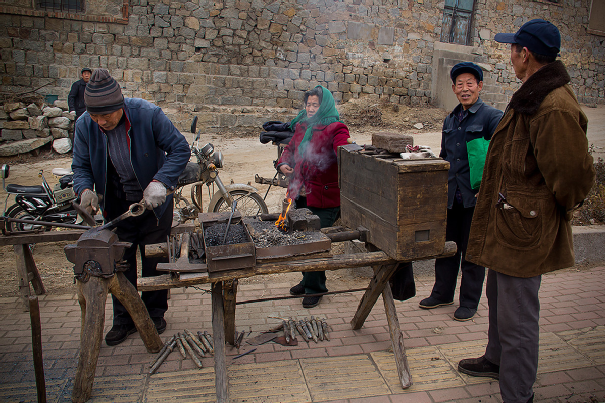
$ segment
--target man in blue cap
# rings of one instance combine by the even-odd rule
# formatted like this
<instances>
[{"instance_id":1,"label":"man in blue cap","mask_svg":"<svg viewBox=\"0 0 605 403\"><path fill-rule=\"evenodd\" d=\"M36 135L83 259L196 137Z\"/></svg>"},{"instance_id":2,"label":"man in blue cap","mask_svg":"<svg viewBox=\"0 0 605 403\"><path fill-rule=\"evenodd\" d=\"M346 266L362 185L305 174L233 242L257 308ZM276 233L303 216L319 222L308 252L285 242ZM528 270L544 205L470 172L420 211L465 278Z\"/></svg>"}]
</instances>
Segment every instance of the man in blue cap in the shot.
<instances>
[{"instance_id":1,"label":"man in blue cap","mask_svg":"<svg viewBox=\"0 0 605 403\"><path fill-rule=\"evenodd\" d=\"M483 72L480 66L469 62L463 62L455 65L451 70L452 90L460 102L446 118L443 125L440 157L450 163L448 175L448 197L446 231L446 241L455 241L457 246L457 253L451 257L435 259L435 283L430 296L419 303L419 308L430 309L453 304L458 272L462 271L459 300L460 304L453 315L456 321L466 321L473 318L477 310L482 291L485 274L485 267L466 261L465 256L471 224L488 143L502 115L501 111L485 104L479 97L483 86Z\"/></svg>"},{"instance_id":2,"label":"man in blue cap","mask_svg":"<svg viewBox=\"0 0 605 403\"><path fill-rule=\"evenodd\" d=\"M84 99L84 94L86 86L89 81L92 74L92 69L87 67L86 67L81 70L81 79L73 83L70 92L68 96L68 101L69 111L72 112L72 111L76 113L76 121L86 110L86 105Z\"/></svg>"},{"instance_id":3,"label":"man in blue cap","mask_svg":"<svg viewBox=\"0 0 605 403\"><path fill-rule=\"evenodd\" d=\"M504 403L534 402L533 386L537 374L539 343L539 291L542 274L574 265L573 241L570 222L573 210L581 204L594 182L595 172L586 137L587 121L569 84L570 78L562 62L556 60L561 43L559 30L552 23L539 19L526 22L515 34L497 34L494 39L498 42L511 44L511 61L516 75L523 83L512 97L504 115L492 137L487 156L470 235L466 258L470 261L489 268L486 287L489 310L488 343L483 357L460 360L458 368L462 373L499 379L500 392Z\"/></svg>"}]
</instances>

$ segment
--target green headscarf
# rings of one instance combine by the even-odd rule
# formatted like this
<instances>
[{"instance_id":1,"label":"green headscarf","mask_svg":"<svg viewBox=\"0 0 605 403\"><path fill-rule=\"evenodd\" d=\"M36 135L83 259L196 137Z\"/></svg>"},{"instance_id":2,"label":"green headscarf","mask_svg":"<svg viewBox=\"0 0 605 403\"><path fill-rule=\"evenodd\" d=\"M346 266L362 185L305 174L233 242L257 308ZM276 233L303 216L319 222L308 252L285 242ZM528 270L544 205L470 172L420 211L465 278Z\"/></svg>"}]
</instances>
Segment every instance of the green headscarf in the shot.
<instances>
[{"instance_id":1,"label":"green headscarf","mask_svg":"<svg viewBox=\"0 0 605 403\"><path fill-rule=\"evenodd\" d=\"M325 126L335 122L339 121L339 114L336 108L334 99L330 91L326 88L318 84L315 88L321 87L322 91L322 99L320 107L316 113L311 118L307 118L306 109L301 110L297 116L290 122L290 127L295 130L295 124L306 122L308 126L305 134L298 147L298 152L302 157L313 134L313 128L318 125Z\"/></svg>"}]
</instances>

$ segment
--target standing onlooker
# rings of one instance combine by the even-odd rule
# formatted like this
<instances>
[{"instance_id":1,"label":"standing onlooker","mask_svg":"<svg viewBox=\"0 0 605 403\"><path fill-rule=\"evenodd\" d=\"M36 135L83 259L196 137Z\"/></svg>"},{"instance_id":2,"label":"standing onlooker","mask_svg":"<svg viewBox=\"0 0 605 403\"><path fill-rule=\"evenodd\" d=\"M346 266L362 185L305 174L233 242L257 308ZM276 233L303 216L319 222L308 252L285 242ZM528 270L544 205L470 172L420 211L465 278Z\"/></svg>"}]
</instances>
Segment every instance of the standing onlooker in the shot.
<instances>
[{"instance_id":1,"label":"standing onlooker","mask_svg":"<svg viewBox=\"0 0 605 403\"><path fill-rule=\"evenodd\" d=\"M460 321L470 320L476 313L482 291L486 268L467 261L465 257L469 234L485 157L483 150L487 150L487 145L502 115L501 111L487 105L479 98L483 85L483 73L481 68L472 62L457 63L451 70L450 75L453 82L452 90L460 102L446 118L443 125L440 157L451 163L448 174L448 197L446 231L446 241L454 241L458 248L454 256L435 260L435 283L430 296L419 303L420 308L430 309L453 304L458 272L462 271L459 300L460 304L454 314L454 319Z\"/></svg>"},{"instance_id":2,"label":"standing onlooker","mask_svg":"<svg viewBox=\"0 0 605 403\"><path fill-rule=\"evenodd\" d=\"M569 84L570 78L562 62L556 60L561 43L559 30L552 23L539 19L526 22L515 34L497 34L494 39L498 42L511 44L511 61L516 75L523 83L513 96L490 144L467 249L467 260L489 267L486 289L489 308L488 343L483 357L461 360L457 369L465 374L498 378L502 400L507 403L534 402L533 387L537 374L539 343L539 291L542 274L571 266L574 262L572 231L570 221L574 209L581 204L594 182L595 172L586 137L587 121Z\"/></svg>"},{"instance_id":3,"label":"standing onlooker","mask_svg":"<svg viewBox=\"0 0 605 403\"><path fill-rule=\"evenodd\" d=\"M92 69L86 67L81 70L81 79L73 83L70 92L68 96L68 101L69 111L76 111L76 120L86 111L86 107L84 99L84 94L86 86L89 81L92 74Z\"/></svg>"},{"instance_id":4,"label":"standing onlooker","mask_svg":"<svg viewBox=\"0 0 605 403\"><path fill-rule=\"evenodd\" d=\"M275 168L290 178L288 197L293 198L296 208L307 208L320 218L321 228L332 226L338 217L340 210L340 192L338 181L337 148L348 143L349 133L347 126L339 121L339 114L335 106L334 98L328 89L319 85L304 94L304 108L291 123L290 127L294 129L295 133L283 152ZM303 272L303 280L289 290L292 295L314 294L328 291L325 284L326 276L324 271ZM303 307L312 308L319 304L321 296L304 296L302 303Z\"/></svg>"}]
</instances>

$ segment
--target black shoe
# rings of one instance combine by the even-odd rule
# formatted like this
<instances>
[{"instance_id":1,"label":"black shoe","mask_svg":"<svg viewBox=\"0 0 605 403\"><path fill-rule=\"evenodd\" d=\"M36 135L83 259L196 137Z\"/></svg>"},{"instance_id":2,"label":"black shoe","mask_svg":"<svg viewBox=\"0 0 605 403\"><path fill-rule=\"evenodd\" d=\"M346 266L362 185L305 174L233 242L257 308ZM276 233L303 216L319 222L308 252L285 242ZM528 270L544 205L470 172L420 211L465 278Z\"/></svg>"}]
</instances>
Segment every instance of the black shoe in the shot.
<instances>
[{"instance_id":1,"label":"black shoe","mask_svg":"<svg viewBox=\"0 0 605 403\"><path fill-rule=\"evenodd\" d=\"M109 346L114 346L119 344L126 340L129 335L135 333L137 330L134 324L127 325L114 325L110 331L107 334L105 338L106 344Z\"/></svg>"},{"instance_id":2,"label":"black shoe","mask_svg":"<svg viewBox=\"0 0 605 403\"><path fill-rule=\"evenodd\" d=\"M304 308L312 308L318 305L322 297L323 296L308 296L303 298L302 304Z\"/></svg>"},{"instance_id":3,"label":"black shoe","mask_svg":"<svg viewBox=\"0 0 605 403\"><path fill-rule=\"evenodd\" d=\"M452 305L453 301L446 302L442 301L439 300L431 296L429 297L424 299L420 301L419 306L420 308L425 309L431 309L436 308L442 306Z\"/></svg>"},{"instance_id":4,"label":"black shoe","mask_svg":"<svg viewBox=\"0 0 605 403\"><path fill-rule=\"evenodd\" d=\"M458 371L465 374L473 376L482 377L490 377L495 379L499 379L499 366L490 362L483 355L482 357L471 359L464 359L459 362L458 367Z\"/></svg>"},{"instance_id":5,"label":"black shoe","mask_svg":"<svg viewBox=\"0 0 605 403\"><path fill-rule=\"evenodd\" d=\"M455 311L454 315L454 319L458 321L466 321L471 320L474 316L478 310L465 307L460 307Z\"/></svg>"},{"instance_id":6,"label":"black shoe","mask_svg":"<svg viewBox=\"0 0 605 403\"><path fill-rule=\"evenodd\" d=\"M157 330L158 334L162 334L165 331L167 324L164 318L162 317L160 318L154 318L152 319Z\"/></svg>"},{"instance_id":7,"label":"black shoe","mask_svg":"<svg viewBox=\"0 0 605 403\"><path fill-rule=\"evenodd\" d=\"M305 294L305 289L303 285L299 284L297 284L290 289L290 294L293 295L300 295Z\"/></svg>"}]
</instances>

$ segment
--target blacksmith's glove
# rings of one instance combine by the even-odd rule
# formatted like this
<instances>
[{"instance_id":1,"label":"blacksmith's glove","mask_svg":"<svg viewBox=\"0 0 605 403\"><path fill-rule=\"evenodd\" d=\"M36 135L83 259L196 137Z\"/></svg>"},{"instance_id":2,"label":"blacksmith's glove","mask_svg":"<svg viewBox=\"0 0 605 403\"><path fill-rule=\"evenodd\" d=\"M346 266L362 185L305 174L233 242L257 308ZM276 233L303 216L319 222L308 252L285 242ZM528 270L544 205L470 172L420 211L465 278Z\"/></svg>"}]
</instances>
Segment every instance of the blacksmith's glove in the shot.
<instances>
[{"instance_id":1,"label":"blacksmith's glove","mask_svg":"<svg viewBox=\"0 0 605 403\"><path fill-rule=\"evenodd\" d=\"M97 211L99 207L98 198L97 194L93 191L89 189L85 189L80 196L80 206L87 212L92 215Z\"/></svg>"},{"instance_id":2,"label":"blacksmith's glove","mask_svg":"<svg viewBox=\"0 0 605 403\"><path fill-rule=\"evenodd\" d=\"M167 193L166 186L165 188L164 184L158 181L151 181L144 191L144 201L147 209L150 210L159 206L165 202Z\"/></svg>"}]
</instances>

